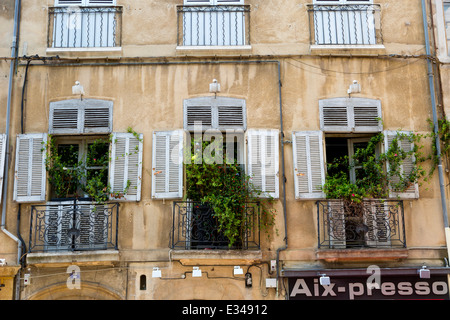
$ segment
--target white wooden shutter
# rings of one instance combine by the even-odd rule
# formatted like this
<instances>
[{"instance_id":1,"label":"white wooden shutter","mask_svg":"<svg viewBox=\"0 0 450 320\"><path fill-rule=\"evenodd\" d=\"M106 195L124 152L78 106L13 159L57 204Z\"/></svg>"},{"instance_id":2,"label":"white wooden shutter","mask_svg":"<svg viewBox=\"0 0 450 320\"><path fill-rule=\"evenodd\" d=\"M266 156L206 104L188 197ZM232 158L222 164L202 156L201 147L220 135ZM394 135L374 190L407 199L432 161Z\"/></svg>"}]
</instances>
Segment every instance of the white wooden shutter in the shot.
<instances>
[{"instance_id":1,"label":"white wooden shutter","mask_svg":"<svg viewBox=\"0 0 450 320\"><path fill-rule=\"evenodd\" d=\"M157 199L179 199L183 197L183 154L184 132L181 130L176 130L174 131L162 131L153 133L152 171L152 198Z\"/></svg>"},{"instance_id":2,"label":"white wooden shutter","mask_svg":"<svg viewBox=\"0 0 450 320\"><path fill-rule=\"evenodd\" d=\"M239 129L246 130L246 123L245 100L238 99L223 98L218 100L214 110L217 123L216 128L220 130L231 129Z\"/></svg>"},{"instance_id":3,"label":"white wooden shutter","mask_svg":"<svg viewBox=\"0 0 450 320\"><path fill-rule=\"evenodd\" d=\"M195 125L201 125L201 130L204 131L210 129L226 130L227 129L237 129L246 130L246 105L245 100L225 97L202 97L198 98L188 99L184 101L184 126L185 130L192 131L197 129Z\"/></svg>"},{"instance_id":4,"label":"white wooden shutter","mask_svg":"<svg viewBox=\"0 0 450 320\"><path fill-rule=\"evenodd\" d=\"M91 99L80 100L78 99L73 99L69 100L59 101L50 103L49 126L49 133L54 134L79 134L102 133L110 133L112 130L112 101Z\"/></svg>"},{"instance_id":5,"label":"white wooden shutter","mask_svg":"<svg viewBox=\"0 0 450 320\"><path fill-rule=\"evenodd\" d=\"M114 196L110 199L128 201L140 201L141 193L143 140L143 136L141 133L138 138L131 133L113 133L110 147L111 151L109 171L109 181L112 193L117 194L124 193L129 181L130 183L127 192L123 194L123 198L116 198Z\"/></svg>"},{"instance_id":6,"label":"white wooden shutter","mask_svg":"<svg viewBox=\"0 0 450 320\"><path fill-rule=\"evenodd\" d=\"M419 188L417 183L414 183L407 189L403 192L395 192L394 190L390 190L390 197L394 198L411 199L415 199L419 198ZM388 150L391 144L396 137L398 137L398 134L404 134L408 135L412 132L406 131L384 131L384 142L385 152ZM409 157L403 160L401 167L401 172L403 176L407 175L413 171L415 165L415 161L414 157ZM413 150L414 144L406 139L400 139L399 137L398 142L400 147L406 152ZM399 181L399 178L394 178L393 181L394 183ZM387 169L389 172L389 163L387 163Z\"/></svg>"},{"instance_id":7,"label":"white wooden shutter","mask_svg":"<svg viewBox=\"0 0 450 320\"><path fill-rule=\"evenodd\" d=\"M45 201L46 186L45 151L47 139L47 134L21 134L17 136L15 168L14 200L18 202L32 202Z\"/></svg>"},{"instance_id":8,"label":"white wooden shutter","mask_svg":"<svg viewBox=\"0 0 450 320\"><path fill-rule=\"evenodd\" d=\"M3 197L2 195L3 185L3 180L5 167L6 149L6 134L0 134L0 205Z\"/></svg>"},{"instance_id":9,"label":"white wooden shutter","mask_svg":"<svg viewBox=\"0 0 450 320\"><path fill-rule=\"evenodd\" d=\"M381 119L382 115L381 110L381 104L379 100L360 98L333 98L331 99L324 99L319 101L320 123L321 130L328 132L382 132L382 124Z\"/></svg>"},{"instance_id":10,"label":"white wooden shutter","mask_svg":"<svg viewBox=\"0 0 450 320\"><path fill-rule=\"evenodd\" d=\"M275 199L279 198L279 130L262 130L251 129L247 131L247 174L251 177L251 181L254 187L261 192L260 197L271 197Z\"/></svg>"},{"instance_id":11,"label":"white wooden shutter","mask_svg":"<svg viewBox=\"0 0 450 320\"><path fill-rule=\"evenodd\" d=\"M321 199L325 198L325 195L321 188L325 182L325 166L323 144L323 133L320 131L301 131L301 132L292 132L293 152L294 174L295 195L296 199Z\"/></svg>"}]
</instances>

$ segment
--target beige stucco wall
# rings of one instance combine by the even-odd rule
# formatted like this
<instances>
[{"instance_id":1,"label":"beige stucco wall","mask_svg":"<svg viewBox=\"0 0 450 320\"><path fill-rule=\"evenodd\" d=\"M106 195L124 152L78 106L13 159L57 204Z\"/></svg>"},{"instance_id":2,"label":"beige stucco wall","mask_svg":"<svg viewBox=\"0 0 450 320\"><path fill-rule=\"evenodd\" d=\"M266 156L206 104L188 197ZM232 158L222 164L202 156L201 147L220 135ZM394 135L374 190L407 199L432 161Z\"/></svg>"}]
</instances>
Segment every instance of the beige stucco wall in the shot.
<instances>
[{"instance_id":1,"label":"beige stucco wall","mask_svg":"<svg viewBox=\"0 0 450 320\"><path fill-rule=\"evenodd\" d=\"M136 65L48 66L33 66L29 69L24 112L24 129L26 133L48 132L49 102L74 98L70 88L79 80L86 93L84 98L113 100L113 132L125 132L128 127L143 134L143 165L141 202L120 204L119 258L98 265L80 264L86 285L80 292L68 291L64 286L67 276L64 268L79 261L77 257L65 259L63 265L47 264L31 265L32 284L26 287L21 286L21 296L26 299L100 298L133 299L284 299L284 295L264 287L264 278L276 276L267 272L267 262L276 258L276 250L284 246L284 222L282 202L277 200L276 232L272 230L270 239L262 239L261 252L240 257L225 253L179 258L168 248L172 218L172 201L151 200L152 132L159 130L183 129L183 99L209 95L208 88L214 78L221 83L220 95L245 99L247 108L247 128L265 128L280 129L278 73L278 65L272 62L242 63L248 60L280 60L283 121L285 140L290 140L293 131L319 130L318 100L346 96L348 87L355 79L361 84L362 92L352 96L381 100L384 129L393 130L401 129L429 133L428 119L432 117L425 60L420 58L387 58L388 54L417 55L424 53L420 0L377 1L381 6L385 50L337 50L310 54L306 6L310 1L287 1L281 6L278 1L256 0L245 1L251 6L251 49L243 53L236 50L206 51L181 51L176 49L176 7L182 0L159 1L151 0L116 1L123 9L122 50L111 52L88 52L46 51L48 8L54 1L29 0L23 5L19 54L46 56L59 55L75 64L84 61L93 63L132 62ZM384 266L404 266L429 261L433 265L442 266L445 253L445 241L437 174L420 188L420 200L404 201L408 252L409 258L393 262L378 262ZM280 253L283 267L293 268L331 266L317 260L317 210L314 201L296 201L294 197L292 145L286 143L285 148L288 249ZM20 132L20 103L25 67L20 65L14 79L11 131L11 151L14 156L16 135ZM14 157L9 169L7 228L15 233L19 205L12 201ZM0 255L6 257L10 265L16 265L17 244L0 232ZM5 114L9 61L0 61L0 114ZM232 277L232 267L240 263L247 268L252 264L253 288L245 288L242 277ZM11 33L13 0L9 0L0 10L0 26ZM21 205L21 233L27 245L29 238L30 205ZM197 264L204 264L209 278L193 279L188 272L185 280L180 277ZM235 64L201 64L214 55L228 60L239 57ZM10 56L9 36L0 39L0 56ZM167 279L151 279L151 270L158 265ZM139 276L147 275L148 285L145 291L139 290ZM162 63L152 57L166 57L168 62L184 62L179 64ZM338 266L367 266L365 261ZM5 118L0 116L0 133L5 129Z\"/></svg>"}]
</instances>

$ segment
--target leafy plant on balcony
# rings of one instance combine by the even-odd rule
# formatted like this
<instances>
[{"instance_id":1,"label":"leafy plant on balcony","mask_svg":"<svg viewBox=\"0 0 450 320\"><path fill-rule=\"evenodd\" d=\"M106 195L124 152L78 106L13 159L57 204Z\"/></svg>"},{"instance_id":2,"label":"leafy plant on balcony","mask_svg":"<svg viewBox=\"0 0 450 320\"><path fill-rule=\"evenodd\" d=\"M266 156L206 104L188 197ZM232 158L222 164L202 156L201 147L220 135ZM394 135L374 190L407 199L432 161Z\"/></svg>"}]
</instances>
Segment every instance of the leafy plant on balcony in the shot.
<instances>
[{"instance_id":1,"label":"leafy plant on balcony","mask_svg":"<svg viewBox=\"0 0 450 320\"><path fill-rule=\"evenodd\" d=\"M231 161L227 161L222 143L217 143L192 139L191 147L189 156L191 161L186 166L186 183L187 187L186 198L195 202L199 202L209 205L213 210L213 218L216 219L219 231L227 238L229 247L237 244L242 237L244 228L253 226L252 222L245 220L249 219L246 214L247 206L248 203L257 201L261 204L260 219L260 226L269 236L269 228L274 225L275 209L271 207L272 199L261 199L257 197L260 193L251 182L251 177L245 174L244 169L236 160ZM213 150L211 153L204 151ZM202 157L201 161L198 160L201 155Z\"/></svg>"},{"instance_id":2,"label":"leafy plant on balcony","mask_svg":"<svg viewBox=\"0 0 450 320\"><path fill-rule=\"evenodd\" d=\"M379 153L375 152L384 139L384 134L380 133L372 137L369 141L367 147L357 149L355 153L352 157L345 156L333 162L328 164L328 172L334 172L331 174L327 174L325 184L321 187L328 199L342 199L347 201L359 203L365 198L384 198L388 197L390 191L398 193L403 192L413 185L422 181L427 181L432 174L434 169L428 171L424 169L424 162L432 158L431 155L426 156L422 151L423 147L421 140L429 135L410 133L408 134L398 131L386 151ZM358 178L354 181L350 181L349 174L350 170L359 170ZM411 143L412 147L409 151L402 148L400 141ZM403 164L410 163L412 159L412 165L410 170L404 170Z\"/></svg>"}]
</instances>

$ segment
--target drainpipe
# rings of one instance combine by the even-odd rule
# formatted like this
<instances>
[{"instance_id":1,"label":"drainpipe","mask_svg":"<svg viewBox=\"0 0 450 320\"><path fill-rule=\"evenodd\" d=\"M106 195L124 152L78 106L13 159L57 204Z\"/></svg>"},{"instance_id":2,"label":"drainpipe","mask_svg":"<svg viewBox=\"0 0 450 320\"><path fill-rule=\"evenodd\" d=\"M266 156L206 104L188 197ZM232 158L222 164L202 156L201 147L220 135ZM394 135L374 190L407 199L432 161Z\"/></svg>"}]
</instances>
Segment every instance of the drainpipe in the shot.
<instances>
[{"instance_id":1,"label":"drainpipe","mask_svg":"<svg viewBox=\"0 0 450 320\"><path fill-rule=\"evenodd\" d=\"M284 146L285 143L284 136L283 118L282 111L282 93L281 86L282 88L281 79L281 68L279 60L278 63L278 78L279 100L279 107L280 129L281 152L282 178L283 206L284 228L285 235L284 239L285 243L284 247L278 248L276 252L276 263L277 275L276 279L277 287L277 296L278 294L280 271L280 266L279 262L280 258L280 252L285 250L288 248L287 225L287 220L286 197L286 180L285 169ZM286 298L287 300L287 293Z\"/></svg>"},{"instance_id":2,"label":"drainpipe","mask_svg":"<svg viewBox=\"0 0 450 320\"><path fill-rule=\"evenodd\" d=\"M15 0L14 24L13 37L11 53L11 61L9 79L9 84L7 101L6 124L6 149L3 184L2 207L2 215L0 229L4 233L17 243L18 247L17 260L17 264L20 265L20 261L22 249L22 245L20 239L18 238L6 229L6 209L8 189L8 172L10 151L9 144L10 118L12 94L14 71L18 53L18 41L20 18L21 0Z\"/></svg>"},{"instance_id":3,"label":"drainpipe","mask_svg":"<svg viewBox=\"0 0 450 320\"><path fill-rule=\"evenodd\" d=\"M437 115L435 95L436 93L434 83L434 76L432 64L430 57L431 56L430 49L427 18L426 9L426 5L425 0L422 0L422 9L423 21L425 40L427 60L428 74L433 116L433 122L434 128L436 149L438 161L438 169L440 188L441 198L441 202L443 217L447 247L447 251L449 251L450 235L450 231L448 219L447 210L445 191L445 184L441 157L441 153L440 140L438 132L438 120Z\"/></svg>"}]
</instances>

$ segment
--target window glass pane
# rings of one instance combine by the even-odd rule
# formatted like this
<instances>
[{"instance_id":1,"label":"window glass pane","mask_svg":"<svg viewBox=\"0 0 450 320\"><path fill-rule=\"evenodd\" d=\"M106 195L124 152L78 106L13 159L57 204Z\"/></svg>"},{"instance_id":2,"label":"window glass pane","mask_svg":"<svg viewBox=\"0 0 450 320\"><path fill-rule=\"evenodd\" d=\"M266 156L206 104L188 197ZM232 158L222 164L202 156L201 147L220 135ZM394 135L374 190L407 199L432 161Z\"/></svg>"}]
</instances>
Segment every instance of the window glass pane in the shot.
<instances>
[{"instance_id":1,"label":"window glass pane","mask_svg":"<svg viewBox=\"0 0 450 320\"><path fill-rule=\"evenodd\" d=\"M342 172L348 174L348 165L347 167L348 162L343 162L344 157L348 157L348 151L347 138L332 138L328 137L326 140L326 158L327 164L336 164L336 166L328 167L327 173L330 175L336 175Z\"/></svg>"}]
</instances>

